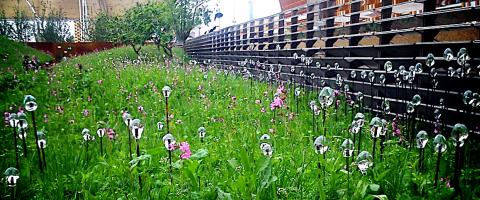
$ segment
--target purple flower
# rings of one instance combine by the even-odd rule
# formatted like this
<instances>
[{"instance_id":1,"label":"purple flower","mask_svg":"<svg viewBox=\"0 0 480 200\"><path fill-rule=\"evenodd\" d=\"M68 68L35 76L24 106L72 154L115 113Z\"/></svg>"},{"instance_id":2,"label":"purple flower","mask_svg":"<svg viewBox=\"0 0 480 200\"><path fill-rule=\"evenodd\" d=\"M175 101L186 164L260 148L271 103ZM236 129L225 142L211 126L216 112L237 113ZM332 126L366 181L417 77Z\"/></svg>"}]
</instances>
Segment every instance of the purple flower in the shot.
<instances>
[{"instance_id":1,"label":"purple flower","mask_svg":"<svg viewBox=\"0 0 480 200\"><path fill-rule=\"evenodd\" d=\"M9 124L10 113L8 112L4 112L4 120L5 124Z\"/></svg>"},{"instance_id":2,"label":"purple flower","mask_svg":"<svg viewBox=\"0 0 480 200\"><path fill-rule=\"evenodd\" d=\"M179 149L182 151L181 158L184 159L189 159L191 155L190 147L188 143L186 142L182 142L180 145Z\"/></svg>"},{"instance_id":3,"label":"purple flower","mask_svg":"<svg viewBox=\"0 0 480 200\"><path fill-rule=\"evenodd\" d=\"M278 95L279 94L283 93L284 89L284 87L282 84L277 90Z\"/></svg>"},{"instance_id":4,"label":"purple flower","mask_svg":"<svg viewBox=\"0 0 480 200\"><path fill-rule=\"evenodd\" d=\"M334 96L336 97L340 95L340 91L338 90L334 90Z\"/></svg>"},{"instance_id":5,"label":"purple flower","mask_svg":"<svg viewBox=\"0 0 480 200\"><path fill-rule=\"evenodd\" d=\"M113 129L109 128L107 131L107 135L110 140L112 140L116 139L116 134Z\"/></svg>"},{"instance_id":6,"label":"purple flower","mask_svg":"<svg viewBox=\"0 0 480 200\"><path fill-rule=\"evenodd\" d=\"M83 114L86 118L89 114L89 113L88 109L85 109L83 110Z\"/></svg>"},{"instance_id":7,"label":"purple flower","mask_svg":"<svg viewBox=\"0 0 480 200\"><path fill-rule=\"evenodd\" d=\"M275 97L273 102L270 105L271 110L275 110L274 109L282 107L284 103L282 99L279 97Z\"/></svg>"}]
</instances>

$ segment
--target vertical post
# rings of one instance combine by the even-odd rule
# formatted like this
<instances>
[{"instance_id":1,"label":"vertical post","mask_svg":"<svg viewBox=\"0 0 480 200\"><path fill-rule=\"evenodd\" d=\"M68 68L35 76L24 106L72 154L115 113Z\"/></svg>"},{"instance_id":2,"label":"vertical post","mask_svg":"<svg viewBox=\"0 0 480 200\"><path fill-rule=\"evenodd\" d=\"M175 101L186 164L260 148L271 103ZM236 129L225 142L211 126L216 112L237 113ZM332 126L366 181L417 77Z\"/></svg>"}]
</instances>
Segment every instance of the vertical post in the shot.
<instances>
[{"instance_id":1,"label":"vertical post","mask_svg":"<svg viewBox=\"0 0 480 200\"><path fill-rule=\"evenodd\" d=\"M17 145L17 137L16 132L15 128L16 130L16 125L12 127L14 140L14 147L16 158L16 168L19 169L20 169L19 162L18 150Z\"/></svg>"},{"instance_id":2,"label":"vertical post","mask_svg":"<svg viewBox=\"0 0 480 200\"><path fill-rule=\"evenodd\" d=\"M41 172L43 173L43 167L42 160L41 156L40 147L38 143L38 140L37 131L35 117L35 113L34 111L30 112L32 113L32 120L34 132L35 139L37 151L39 162L39 167Z\"/></svg>"}]
</instances>

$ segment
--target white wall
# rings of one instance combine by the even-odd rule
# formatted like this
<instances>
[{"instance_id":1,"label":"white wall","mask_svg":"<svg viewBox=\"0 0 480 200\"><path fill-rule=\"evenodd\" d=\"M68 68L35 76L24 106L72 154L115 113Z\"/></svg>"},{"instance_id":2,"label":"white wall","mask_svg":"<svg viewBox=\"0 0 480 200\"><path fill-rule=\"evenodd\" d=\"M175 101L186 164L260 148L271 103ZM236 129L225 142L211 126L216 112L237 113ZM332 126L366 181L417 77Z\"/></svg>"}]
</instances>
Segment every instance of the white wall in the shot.
<instances>
[{"instance_id":1,"label":"white wall","mask_svg":"<svg viewBox=\"0 0 480 200\"><path fill-rule=\"evenodd\" d=\"M209 8L214 11L213 14L215 14L218 8L223 14L223 17L219 20L211 22L208 26L204 25L200 26L200 31L198 27L194 28L192 32L192 36L196 37L204 34L204 32L209 30L215 26L220 26L216 30L227 27L232 25L241 23L245 22L249 20L249 0L211 0L209 3ZM272 15L280 12L281 10L279 0L251 0L253 4L253 18L255 19L264 17ZM213 21L213 15L212 18Z\"/></svg>"}]
</instances>

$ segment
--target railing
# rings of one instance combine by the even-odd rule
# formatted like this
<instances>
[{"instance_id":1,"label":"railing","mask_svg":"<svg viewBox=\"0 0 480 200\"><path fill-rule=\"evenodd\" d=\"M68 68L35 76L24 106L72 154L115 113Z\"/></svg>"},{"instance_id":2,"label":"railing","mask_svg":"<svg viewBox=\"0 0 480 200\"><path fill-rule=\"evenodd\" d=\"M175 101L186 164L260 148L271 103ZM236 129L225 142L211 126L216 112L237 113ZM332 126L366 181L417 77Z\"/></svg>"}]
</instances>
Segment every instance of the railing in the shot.
<instances>
[{"instance_id":1,"label":"railing","mask_svg":"<svg viewBox=\"0 0 480 200\"><path fill-rule=\"evenodd\" d=\"M257 78L268 77L270 69L276 72L280 81L288 81L314 89L320 87L322 81L335 88L335 76L340 74L354 91L360 91L365 95L366 103L373 111L380 111L381 102L384 97L390 100L393 115L405 113L406 101L410 101L415 94L421 95L423 103L419 106L420 114L417 119L432 123L434 110L443 108L439 106L439 98L445 98L443 120L449 126L458 122L466 123L469 128L477 131L480 124L480 110L467 107L462 103L462 95L467 89L480 94L480 79L479 75L480 53L480 13L478 1L465 4L437 7L434 0L393 1L389 0L347 0L343 1L323 0L316 3L299 7L266 17L231 26L187 41L184 48L196 61L216 63L220 68L238 70L246 67ZM456 69L460 67L455 60L448 62L443 58L443 53L446 48L451 48L456 55L460 48L466 48L472 58L469 63L473 69L468 76L458 78L447 75L448 68L452 67ZM405 82L398 88L393 72L386 72L382 66L390 60L396 70L402 65L407 68L422 63L424 72L416 74L412 89L404 87ZM435 67L438 72L438 86L433 88L430 68L425 65L428 53L435 55ZM360 78L360 71L374 71L377 80L382 73L386 78L385 85ZM311 59L311 63L306 63L294 58L294 54ZM357 72L356 79L349 76L352 70Z\"/></svg>"}]
</instances>

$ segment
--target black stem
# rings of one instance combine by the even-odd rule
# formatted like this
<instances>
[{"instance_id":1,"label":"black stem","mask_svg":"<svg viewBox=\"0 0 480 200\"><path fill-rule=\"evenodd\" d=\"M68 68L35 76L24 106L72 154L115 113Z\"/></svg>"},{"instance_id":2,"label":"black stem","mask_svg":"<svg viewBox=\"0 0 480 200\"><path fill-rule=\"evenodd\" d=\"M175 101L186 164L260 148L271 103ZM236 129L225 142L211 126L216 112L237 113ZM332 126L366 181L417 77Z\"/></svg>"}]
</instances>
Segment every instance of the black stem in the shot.
<instances>
[{"instance_id":1,"label":"black stem","mask_svg":"<svg viewBox=\"0 0 480 200\"><path fill-rule=\"evenodd\" d=\"M312 135L314 138L315 134L315 124L316 126L315 117L315 112L312 108Z\"/></svg>"},{"instance_id":2,"label":"black stem","mask_svg":"<svg viewBox=\"0 0 480 200\"><path fill-rule=\"evenodd\" d=\"M27 158L27 152L28 152L26 143L25 132L24 128L20 128L22 136L23 149L24 153L24 157Z\"/></svg>"},{"instance_id":3,"label":"black stem","mask_svg":"<svg viewBox=\"0 0 480 200\"><path fill-rule=\"evenodd\" d=\"M459 136L461 134L457 134L456 139L457 140L456 143L455 157L455 161L454 174L453 185L455 189L456 193L460 193L459 179L461 169L460 162L460 155L461 149L460 145Z\"/></svg>"},{"instance_id":4,"label":"black stem","mask_svg":"<svg viewBox=\"0 0 480 200\"><path fill-rule=\"evenodd\" d=\"M131 132L130 127L128 127L128 132L129 146L129 150L130 160L132 160L133 159L132 154L131 139L131 134L130 136Z\"/></svg>"},{"instance_id":5,"label":"black stem","mask_svg":"<svg viewBox=\"0 0 480 200\"><path fill-rule=\"evenodd\" d=\"M355 146L356 139L356 135L357 134L353 133L353 143ZM355 150L353 150L352 153L352 158L356 157L355 156Z\"/></svg>"},{"instance_id":6,"label":"black stem","mask_svg":"<svg viewBox=\"0 0 480 200\"><path fill-rule=\"evenodd\" d=\"M37 151L39 162L39 167L41 172L43 173L43 167L42 160L41 156L40 147L38 143L37 126L36 128L35 114L33 110L32 113L32 120L34 132L35 139L36 143Z\"/></svg>"},{"instance_id":7,"label":"black stem","mask_svg":"<svg viewBox=\"0 0 480 200\"><path fill-rule=\"evenodd\" d=\"M169 114L168 101L168 97L166 97L166 119L167 133L170 133L169 124Z\"/></svg>"},{"instance_id":8,"label":"black stem","mask_svg":"<svg viewBox=\"0 0 480 200\"><path fill-rule=\"evenodd\" d=\"M173 180L172 167L172 160L171 155L172 157L171 152L172 154L171 150L168 150L169 154L169 163L170 167L169 165L170 176L171 184L173 184Z\"/></svg>"},{"instance_id":9,"label":"black stem","mask_svg":"<svg viewBox=\"0 0 480 200\"><path fill-rule=\"evenodd\" d=\"M14 142L14 147L16 158L16 168L19 169L20 169L19 162L18 150L17 143L17 138L15 128L15 126L12 127L13 132Z\"/></svg>"},{"instance_id":10,"label":"black stem","mask_svg":"<svg viewBox=\"0 0 480 200\"><path fill-rule=\"evenodd\" d=\"M363 127L360 127L358 141L358 147L357 154L359 155L361 147L361 143L362 133L361 135Z\"/></svg>"},{"instance_id":11,"label":"black stem","mask_svg":"<svg viewBox=\"0 0 480 200\"><path fill-rule=\"evenodd\" d=\"M140 157L140 151L139 144L139 140L136 140L136 148L137 158ZM140 190L142 190L142 181L140 173L138 177ZM138 163L138 167L140 172L140 166L141 162L139 159Z\"/></svg>"},{"instance_id":12,"label":"black stem","mask_svg":"<svg viewBox=\"0 0 480 200\"><path fill-rule=\"evenodd\" d=\"M384 150L385 145L384 144L385 139L385 135L380 136L381 139L380 144L380 158L381 162L383 160Z\"/></svg>"},{"instance_id":13,"label":"black stem","mask_svg":"<svg viewBox=\"0 0 480 200\"><path fill-rule=\"evenodd\" d=\"M45 144L41 143L41 152L43 161L43 165L45 170L47 169L46 158L45 157L45 153L44 146L43 145Z\"/></svg>"},{"instance_id":14,"label":"black stem","mask_svg":"<svg viewBox=\"0 0 480 200\"><path fill-rule=\"evenodd\" d=\"M434 186L436 187L438 184L439 168L440 167L441 155L442 144L439 144L437 156L437 161L436 165L435 178Z\"/></svg>"},{"instance_id":15,"label":"black stem","mask_svg":"<svg viewBox=\"0 0 480 200\"><path fill-rule=\"evenodd\" d=\"M324 136L326 137L326 132L327 130L325 124L326 118L325 120L326 116L326 112L325 109L322 109L323 113L323 117L322 121L323 131Z\"/></svg>"}]
</instances>

